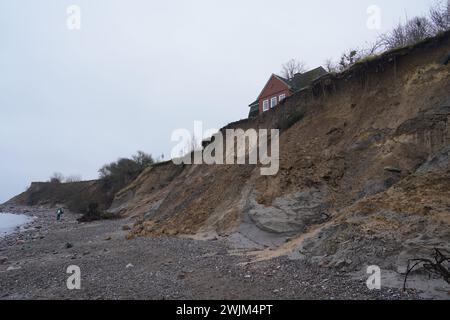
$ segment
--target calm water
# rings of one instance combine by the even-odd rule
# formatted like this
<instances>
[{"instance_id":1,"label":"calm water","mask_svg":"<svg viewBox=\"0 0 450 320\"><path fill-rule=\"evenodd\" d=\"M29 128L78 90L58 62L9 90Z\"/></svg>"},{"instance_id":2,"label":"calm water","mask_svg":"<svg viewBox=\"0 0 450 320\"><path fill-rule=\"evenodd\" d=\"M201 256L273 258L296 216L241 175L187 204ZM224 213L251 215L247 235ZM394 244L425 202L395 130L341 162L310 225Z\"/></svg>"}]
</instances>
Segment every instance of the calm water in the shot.
<instances>
[{"instance_id":1,"label":"calm water","mask_svg":"<svg viewBox=\"0 0 450 320\"><path fill-rule=\"evenodd\" d=\"M0 237L4 236L16 230L16 228L24 225L32 221L32 218L25 215L21 215L5 213L0 213Z\"/></svg>"}]
</instances>

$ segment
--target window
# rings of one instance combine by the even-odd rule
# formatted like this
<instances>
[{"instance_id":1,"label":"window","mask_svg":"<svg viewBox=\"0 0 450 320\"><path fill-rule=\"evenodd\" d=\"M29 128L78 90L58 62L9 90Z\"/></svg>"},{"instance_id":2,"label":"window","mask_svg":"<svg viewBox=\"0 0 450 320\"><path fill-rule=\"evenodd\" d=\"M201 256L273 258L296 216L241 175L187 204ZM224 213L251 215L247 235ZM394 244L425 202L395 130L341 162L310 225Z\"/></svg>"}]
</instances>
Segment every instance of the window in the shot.
<instances>
[{"instance_id":1,"label":"window","mask_svg":"<svg viewBox=\"0 0 450 320\"><path fill-rule=\"evenodd\" d=\"M269 111L269 100L264 100L263 103L263 112L267 111L268 109Z\"/></svg>"},{"instance_id":2,"label":"window","mask_svg":"<svg viewBox=\"0 0 450 320\"><path fill-rule=\"evenodd\" d=\"M279 97L279 101L281 102L282 101L286 98L286 94L281 94Z\"/></svg>"},{"instance_id":3,"label":"window","mask_svg":"<svg viewBox=\"0 0 450 320\"><path fill-rule=\"evenodd\" d=\"M272 97L271 100L271 108L274 108L277 104L277 97Z\"/></svg>"}]
</instances>

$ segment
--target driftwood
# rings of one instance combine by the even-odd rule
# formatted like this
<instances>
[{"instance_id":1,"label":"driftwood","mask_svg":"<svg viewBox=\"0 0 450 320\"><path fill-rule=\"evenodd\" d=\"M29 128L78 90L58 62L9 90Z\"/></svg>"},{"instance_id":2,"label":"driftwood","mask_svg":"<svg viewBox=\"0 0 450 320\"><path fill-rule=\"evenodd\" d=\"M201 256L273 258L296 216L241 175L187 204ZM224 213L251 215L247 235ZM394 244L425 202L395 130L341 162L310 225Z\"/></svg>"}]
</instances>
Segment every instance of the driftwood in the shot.
<instances>
[{"instance_id":1,"label":"driftwood","mask_svg":"<svg viewBox=\"0 0 450 320\"><path fill-rule=\"evenodd\" d=\"M403 290L406 291L406 285L409 274L418 266L422 264L424 269L431 274L437 275L441 277L450 285L450 270L448 265L445 264L450 264L450 258L444 255L439 249L435 248L434 251L434 261L430 259L423 258L415 259L409 259L405 276Z\"/></svg>"}]
</instances>

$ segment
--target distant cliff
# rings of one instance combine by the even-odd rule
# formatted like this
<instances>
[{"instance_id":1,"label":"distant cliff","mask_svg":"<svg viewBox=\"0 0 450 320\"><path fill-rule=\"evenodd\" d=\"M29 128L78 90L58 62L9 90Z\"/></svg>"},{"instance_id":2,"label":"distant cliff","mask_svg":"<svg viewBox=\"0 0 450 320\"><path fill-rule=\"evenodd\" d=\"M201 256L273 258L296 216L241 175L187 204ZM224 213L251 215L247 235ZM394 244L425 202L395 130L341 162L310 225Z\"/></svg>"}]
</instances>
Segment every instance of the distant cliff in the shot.
<instances>
[{"instance_id":1,"label":"distant cliff","mask_svg":"<svg viewBox=\"0 0 450 320\"><path fill-rule=\"evenodd\" d=\"M65 183L37 182L33 182L28 190L5 203L7 205L12 205L35 206L40 205L53 207L58 205L65 206L69 209L74 212L82 213L86 212L90 203L97 203L101 209L105 210L109 207L115 195L98 180L88 181Z\"/></svg>"}]
</instances>

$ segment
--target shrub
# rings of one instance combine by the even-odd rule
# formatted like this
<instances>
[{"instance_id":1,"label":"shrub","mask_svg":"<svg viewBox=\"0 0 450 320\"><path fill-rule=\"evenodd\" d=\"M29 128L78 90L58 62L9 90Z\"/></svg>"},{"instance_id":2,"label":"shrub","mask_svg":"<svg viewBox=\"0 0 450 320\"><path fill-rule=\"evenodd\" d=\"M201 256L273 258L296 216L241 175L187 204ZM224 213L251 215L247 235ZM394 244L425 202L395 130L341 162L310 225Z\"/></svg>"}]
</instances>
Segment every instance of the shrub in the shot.
<instances>
[{"instance_id":1,"label":"shrub","mask_svg":"<svg viewBox=\"0 0 450 320\"><path fill-rule=\"evenodd\" d=\"M372 44L366 48L349 50L343 54L336 63L328 59L325 63L329 72L337 72L346 70L355 64L368 58L375 56L384 51L391 50L413 45L425 39L436 35L445 31L450 30L450 0L436 3L431 9L428 17L422 16L413 18L396 26L392 31L382 35Z\"/></svg>"},{"instance_id":2,"label":"shrub","mask_svg":"<svg viewBox=\"0 0 450 320\"><path fill-rule=\"evenodd\" d=\"M154 163L152 156L141 151L138 151L136 155L132 156L132 159L122 158L115 162L105 165L99 170L100 178L104 184L114 192L118 191L136 178L145 168Z\"/></svg>"},{"instance_id":3,"label":"shrub","mask_svg":"<svg viewBox=\"0 0 450 320\"><path fill-rule=\"evenodd\" d=\"M64 181L64 177L61 173L57 172L56 172L50 177L49 182L52 183L62 183Z\"/></svg>"},{"instance_id":4,"label":"shrub","mask_svg":"<svg viewBox=\"0 0 450 320\"><path fill-rule=\"evenodd\" d=\"M118 218L118 216L103 211L99 209L99 207L98 203L92 203L94 202L90 203L89 203L87 211L84 213L82 217L78 219L78 222L90 222L99 220L114 219Z\"/></svg>"},{"instance_id":5,"label":"shrub","mask_svg":"<svg viewBox=\"0 0 450 320\"><path fill-rule=\"evenodd\" d=\"M343 54L342 55L338 64L338 69L341 71L345 70L353 65L357 62L361 60L362 56L362 52L360 50L354 49L350 49L352 50L349 50Z\"/></svg>"},{"instance_id":6,"label":"shrub","mask_svg":"<svg viewBox=\"0 0 450 320\"><path fill-rule=\"evenodd\" d=\"M399 48L414 44L434 35L432 25L430 21L425 17L415 17L404 24L400 24L389 33L382 35L381 37L384 48L387 50Z\"/></svg>"},{"instance_id":7,"label":"shrub","mask_svg":"<svg viewBox=\"0 0 450 320\"><path fill-rule=\"evenodd\" d=\"M154 164L155 161L154 160L150 154L146 154L145 152L141 151L137 151L136 155L133 155L132 158L136 163L144 169L148 166Z\"/></svg>"},{"instance_id":8,"label":"shrub","mask_svg":"<svg viewBox=\"0 0 450 320\"><path fill-rule=\"evenodd\" d=\"M283 113L278 126L281 131L286 130L293 126L296 123L304 118L305 114L304 110L302 109L293 109L295 110L291 110L287 113Z\"/></svg>"}]
</instances>

